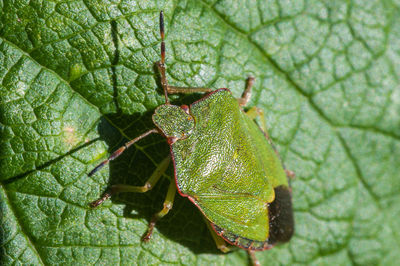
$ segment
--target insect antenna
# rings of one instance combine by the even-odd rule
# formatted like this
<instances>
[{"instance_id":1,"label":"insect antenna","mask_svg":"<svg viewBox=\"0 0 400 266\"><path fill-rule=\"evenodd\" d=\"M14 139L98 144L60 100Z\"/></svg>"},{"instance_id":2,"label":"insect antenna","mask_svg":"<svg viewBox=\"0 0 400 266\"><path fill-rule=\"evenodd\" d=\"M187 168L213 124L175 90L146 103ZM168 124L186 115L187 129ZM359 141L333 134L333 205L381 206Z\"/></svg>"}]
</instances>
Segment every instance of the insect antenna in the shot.
<instances>
[{"instance_id":1,"label":"insect antenna","mask_svg":"<svg viewBox=\"0 0 400 266\"><path fill-rule=\"evenodd\" d=\"M164 30L164 18L163 11L160 11L160 26L161 46L161 60L158 64L159 72L160 70L161 80L161 84L163 88L166 102L166 104L169 104L168 95L168 89L167 91L168 85L165 73L165 48L164 35L165 37Z\"/></svg>"},{"instance_id":2,"label":"insect antenna","mask_svg":"<svg viewBox=\"0 0 400 266\"><path fill-rule=\"evenodd\" d=\"M160 27L161 45L161 64L165 65L165 47L164 36L165 38L164 29L164 18L163 11L160 11Z\"/></svg>"},{"instance_id":3,"label":"insect antenna","mask_svg":"<svg viewBox=\"0 0 400 266\"><path fill-rule=\"evenodd\" d=\"M88 176L92 176L107 164L118 157L127 149L133 144L138 141L153 133L158 133L160 132L156 129L152 129L135 138L129 141L122 146L113 153L112 153L110 157L103 161L99 164L90 172L89 172Z\"/></svg>"}]
</instances>

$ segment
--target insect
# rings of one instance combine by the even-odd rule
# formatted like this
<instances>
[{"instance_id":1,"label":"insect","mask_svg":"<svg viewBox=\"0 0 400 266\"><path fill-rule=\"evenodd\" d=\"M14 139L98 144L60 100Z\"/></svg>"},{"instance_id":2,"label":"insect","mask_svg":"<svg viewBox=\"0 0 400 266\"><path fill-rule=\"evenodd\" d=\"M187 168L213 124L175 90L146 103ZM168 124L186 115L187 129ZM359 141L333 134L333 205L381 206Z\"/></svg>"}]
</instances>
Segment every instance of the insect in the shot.
<instances>
[{"instance_id":1,"label":"insect","mask_svg":"<svg viewBox=\"0 0 400 266\"><path fill-rule=\"evenodd\" d=\"M153 133L160 134L165 137L170 147L170 155L161 162L155 171L143 186L114 185L99 199L91 203L91 207L96 207L116 193L125 192L145 192L153 188L167 168L170 162L173 162L175 179L171 180L162 210L153 216L143 240L148 241L152 234L156 221L166 215L172 207L176 191L182 196L188 198L203 214L217 247L224 252L229 251L229 244L248 250L255 265L259 264L253 252L268 249L280 242L287 242L294 232L294 223L291 199L291 191L287 179L294 174L285 169L266 131L262 109L254 107L245 112L243 108L250 99L254 78L248 78L247 86L241 98L235 99L229 89L188 88L169 86L165 72L164 13L160 11L161 61L156 63L161 77L161 82L166 102L155 109L152 119L156 127L131 140L117 150L107 159L94 168L88 175L91 176L108 163L119 156L134 143ZM192 104L179 106L169 104L168 93L192 93L194 92L206 92L205 96ZM261 128L253 121L257 116L261 116Z\"/></svg>"}]
</instances>

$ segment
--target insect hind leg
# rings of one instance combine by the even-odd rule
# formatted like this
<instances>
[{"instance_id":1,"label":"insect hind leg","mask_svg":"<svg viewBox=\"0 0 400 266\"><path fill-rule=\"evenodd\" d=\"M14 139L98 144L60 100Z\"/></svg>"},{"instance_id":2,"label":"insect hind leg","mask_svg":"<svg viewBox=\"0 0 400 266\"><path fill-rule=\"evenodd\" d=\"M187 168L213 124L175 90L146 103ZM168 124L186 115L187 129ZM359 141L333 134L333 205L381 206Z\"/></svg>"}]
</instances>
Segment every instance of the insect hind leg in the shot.
<instances>
[{"instance_id":1,"label":"insect hind leg","mask_svg":"<svg viewBox=\"0 0 400 266\"><path fill-rule=\"evenodd\" d=\"M224 253L231 251L231 248L229 247L228 246L224 239L218 235L212 227L209 221L205 219L204 219L207 226L217 247L220 250Z\"/></svg>"},{"instance_id":2,"label":"insect hind leg","mask_svg":"<svg viewBox=\"0 0 400 266\"><path fill-rule=\"evenodd\" d=\"M255 251L253 250L249 250L246 252L248 252L251 262L253 266L261 266L261 265L255 254Z\"/></svg>"}]
</instances>

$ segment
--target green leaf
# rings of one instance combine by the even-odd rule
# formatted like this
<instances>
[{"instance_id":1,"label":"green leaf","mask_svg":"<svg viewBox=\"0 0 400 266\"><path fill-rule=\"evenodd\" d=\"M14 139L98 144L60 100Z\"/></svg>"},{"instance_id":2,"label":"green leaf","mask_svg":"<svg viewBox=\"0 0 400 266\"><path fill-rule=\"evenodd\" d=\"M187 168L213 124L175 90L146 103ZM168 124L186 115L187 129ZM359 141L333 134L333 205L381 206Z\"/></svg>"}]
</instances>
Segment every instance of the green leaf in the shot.
<instances>
[{"instance_id":1,"label":"green leaf","mask_svg":"<svg viewBox=\"0 0 400 266\"><path fill-rule=\"evenodd\" d=\"M400 197L400 5L398 1L278 1L194 1L26 1L16 0L0 2L0 181L0 256L2 264L81 264L123 264L244 265L249 262L245 250L222 254L217 250L198 210L188 200L177 195L173 210L157 224L152 240L148 244L140 241L152 214L161 209L172 172L172 167L152 191L142 194L125 193L112 198L95 210L87 204L98 198L110 184L142 185L168 153L168 146L161 136L150 136L137 144L93 177L86 176L90 170L124 142L153 127L150 117L156 106L164 102L155 63L159 58L158 12L164 9L166 18L167 76L171 85L188 86L229 87L237 97L241 94L248 74L257 77L251 105L265 109L267 125L287 167L297 174L292 183L296 225L295 235L290 243L256 254L263 265L293 264L338 265L395 265L400 259ZM172 101L189 103L200 96L174 96Z\"/></svg>"}]
</instances>

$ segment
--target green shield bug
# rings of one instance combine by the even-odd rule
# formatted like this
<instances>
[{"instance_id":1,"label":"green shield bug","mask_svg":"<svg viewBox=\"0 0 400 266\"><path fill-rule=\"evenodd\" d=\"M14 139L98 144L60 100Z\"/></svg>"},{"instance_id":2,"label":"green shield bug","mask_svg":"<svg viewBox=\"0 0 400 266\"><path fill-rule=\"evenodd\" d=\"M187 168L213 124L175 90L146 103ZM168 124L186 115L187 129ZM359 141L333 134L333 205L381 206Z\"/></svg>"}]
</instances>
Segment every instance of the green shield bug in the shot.
<instances>
[{"instance_id":1,"label":"green shield bug","mask_svg":"<svg viewBox=\"0 0 400 266\"><path fill-rule=\"evenodd\" d=\"M218 248L224 252L230 251L226 243L248 250L254 264L259 264L253 252L271 248L278 243L288 241L294 232L294 224L290 189L288 179L293 173L285 169L266 131L262 109L254 107L245 112L243 108L249 100L254 79L250 77L242 97L238 99L234 98L228 89L186 88L172 86L168 85L165 73L165 52L163 12L160 11L161 59L157 64L161 78L161 83L165 96L165 104L157 107L152 117L156 127L128 142L90 172L91 176L110 161L115 159L134 143L154 132L160 134L166 138L170 148L170 155L162 161L153 174L143 186L114 185L99 199L91 203L91 207L97 207L113 194L121 192L145 192L153 188L167 168L172 159L175 179L171 181L164 204L164 208L153 216L143 240L149 240L157 220L166 215L172 207L176 191L182 196L188 198L202 213ZM175 93L192 93L205 91L207 95L190 105L175 106L169 103L168 94ZM253 121L257 116L261 116L261 128Z\"/></svg>"}]
</instances>

